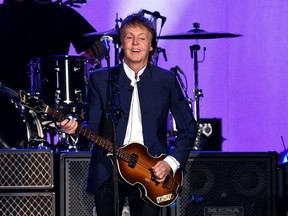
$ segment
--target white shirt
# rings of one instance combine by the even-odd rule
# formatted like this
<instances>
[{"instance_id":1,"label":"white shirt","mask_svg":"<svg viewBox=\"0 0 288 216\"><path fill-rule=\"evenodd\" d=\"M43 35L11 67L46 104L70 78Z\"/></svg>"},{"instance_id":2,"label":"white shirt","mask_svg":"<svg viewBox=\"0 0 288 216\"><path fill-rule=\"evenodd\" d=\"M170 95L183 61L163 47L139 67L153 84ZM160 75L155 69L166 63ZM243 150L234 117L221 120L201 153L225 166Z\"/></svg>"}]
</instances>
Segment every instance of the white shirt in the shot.
<instances>
[{"instance_id":1,"label":"white shirt","mask_svg":"<svg viewBox=\"0 0 288 216\"><path fill-rule=\"evenodd\" d=\"M146 66L141 69L136 76L135 72L124 62L123 64L125 73L130 80L131 80L130 85L135 88L134 89L132 95L130 109L129 117L123 146L132 143L138 143L144 145L143 131L142 126L141 109L139 99L137 83L138 82L140 81L140 76L144 71L146 67ZM164 160L168 163L173 171L174 175L176 171L180 166L179 162L173 157L171 156L166 156Z\"/></svg>"},{"instance_id":2,"label":"white shirt","mask_svg":"<svg viewBox=\"0 0 288 216\"><path fill-rule=\"evenodd\" d=\"M141 81L140 80L140 76L144 71L146 67L146 66L139 71L137 77L135 77L135 73L132 69L128 67L128 65L124 63L124 70L126 74L131 81L130 84L134 89L133 91L131 100L129 118L124 141L124 145L132 143L137 143L145 145L144 144L143 134L142 125L141 111L138 92L137 82Z\"/></svg>"}]
</instances>

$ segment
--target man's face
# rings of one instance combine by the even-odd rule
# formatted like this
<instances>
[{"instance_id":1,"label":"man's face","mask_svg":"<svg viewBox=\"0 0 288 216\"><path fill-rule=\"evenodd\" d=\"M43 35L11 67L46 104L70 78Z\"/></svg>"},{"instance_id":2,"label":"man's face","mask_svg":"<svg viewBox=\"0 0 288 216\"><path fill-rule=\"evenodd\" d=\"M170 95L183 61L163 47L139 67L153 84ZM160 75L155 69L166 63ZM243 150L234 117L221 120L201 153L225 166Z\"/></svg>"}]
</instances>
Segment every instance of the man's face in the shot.
<instances>
[{"instance_id":1,"label":"man's face","mask_svg":"<svg viewBox=\"0 0 288 216\"><path fill-rule=\"evenodd\" d=\"M152 45L152 36L151 34L146 27L137 25L129 26L125 27L123 32L123 36L121 39L122 48L124 52L124 59L125 61L128 65L133 64L142 64L144 65L148 63L149 53L153 50Z\"/></svg>"}]
</instances>

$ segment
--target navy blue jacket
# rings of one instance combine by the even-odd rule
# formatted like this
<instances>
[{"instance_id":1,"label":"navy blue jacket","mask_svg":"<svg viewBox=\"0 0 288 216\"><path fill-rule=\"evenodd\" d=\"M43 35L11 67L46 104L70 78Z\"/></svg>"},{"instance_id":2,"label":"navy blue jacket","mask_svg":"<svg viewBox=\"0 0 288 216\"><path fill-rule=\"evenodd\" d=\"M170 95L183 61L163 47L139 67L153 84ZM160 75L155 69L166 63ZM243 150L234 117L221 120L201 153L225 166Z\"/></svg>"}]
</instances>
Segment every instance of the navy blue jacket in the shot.
<instances>
[{"instance_id":1,"label":"navy blue jacket","mask_svg":"<svg viewBox=\"0 0 288 216\"><path fill-rule=\"evenodd\" d=\"M197 132L197 125L192 112L185 98L174 73L154 65L148 65L143 73L140 77L140 80L137 84L138 88L141 111L144 141L144 145L148 147L150 156L157 156L161 154L168 154L167 147L167 117L170 109L176 122L178 133L177 139L174 150L170 154L177 159L182 168L187 161L195 140ZM87 126L92 130L103 137L103 120L105 117L105 110L108 79L108 71L106 68L95 71L91 74L89 79L88 102L88 111ZM95 193L105 180L111 176L113 168L110 158L106 156L107 151L95 144L92 151L89 169L87 191L90 193ZM118 81L119 85L121 106L124 112L123 116L119 121L117 128L117 136L116 140L118 146L122 146L124 139L129 116L130 106L133 88L130 84L130 80L125 73L122 64L113 67L113 71L117 73L119 77Z\"/></svg>"}]
</instances>

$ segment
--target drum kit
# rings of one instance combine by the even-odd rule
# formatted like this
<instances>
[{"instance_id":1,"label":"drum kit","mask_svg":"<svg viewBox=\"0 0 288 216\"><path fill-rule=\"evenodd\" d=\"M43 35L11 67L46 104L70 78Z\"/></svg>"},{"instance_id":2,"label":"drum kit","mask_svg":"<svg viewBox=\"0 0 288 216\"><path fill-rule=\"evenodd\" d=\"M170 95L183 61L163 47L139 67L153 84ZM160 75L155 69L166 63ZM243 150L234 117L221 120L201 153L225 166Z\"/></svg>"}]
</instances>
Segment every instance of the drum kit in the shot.
<instances>
[{"instance_id":1,"label":"drum kit","mask_svg":"<svg viewBox=\"0 0 288 216\"><path fill-rule=\"evenodd\" d=\"M63 56L52 56L32 58L29 63L30 69L30 94L41 99L48 105L60 110L65 113L67 117L76 118L82 121L85 120L85 111L87 92L87 85L89 78L89 73L95 69L93 61L88 58L76 56L61 55ZM29 148L54 148L62 150L78 150L80 145L78 147L78 141L60 131L59 123L55 122L44 114L37 114L32 111L25 111L24 120L26 124L28 137L27 138L28 142L26 146ZM161 36L157 36L159 40L207 39L228 38L239 37L239 34L215 32L208 32L199 28L199 23L193 23L194 29L185 32ZM191 51L191 55L194 59L194 79L195 77L194 99L192 100L186 96L192 108L192 101L194 101L194 114L199 126L199 134L211 135L212 130L209 126L200 122L199 102L199 98L203 96L202 90L198 88L198 52L201 47L197 44L190 47ZM83 35L86 37L98 39L105 35L112 37L115 50L115 64L119 64L119 43L118 32L119 28L118 23L123 20L117 18L115 28L104 32L94 32ZM173 134L167 139L177 136L173 127ZM173 117L170 119L168 124L173 124ZM200 143L196 144L196 150L200 147ZM177 76L179 82L183 83L180 77ZM88 148L92 147L88 144L83 146ZM184 74L178 66L181 74Z\"/></svg>"}]
</instances>

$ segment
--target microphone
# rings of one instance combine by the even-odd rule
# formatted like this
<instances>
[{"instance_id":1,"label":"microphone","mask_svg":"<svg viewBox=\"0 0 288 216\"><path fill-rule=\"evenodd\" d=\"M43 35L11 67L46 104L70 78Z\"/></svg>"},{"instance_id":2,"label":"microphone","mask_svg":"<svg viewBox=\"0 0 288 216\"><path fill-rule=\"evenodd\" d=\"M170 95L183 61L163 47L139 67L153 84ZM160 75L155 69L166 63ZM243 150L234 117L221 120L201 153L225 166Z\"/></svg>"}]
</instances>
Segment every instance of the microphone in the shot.
<instances>
[{"instance_id":1,"label":"microphone","mask_svg":"<svg viewBox=\"0 0 288 216\"><path fill-rule=\"evenodd\" d=\"M183 82L180 75L179 76L178 70L179 72L179 67L177 66L173 67L170 69L170 70L174 72L179 82L182 89L182 90L186 92L187 88L186 90L186 87Z\"/></svg>"},{"instance_id":2,"label":"microphone","mask_svg":"<svg viewBox=\"0 0 288 216\"><path fill-rule=\"evenodd\" d=\"M159 18L162 20L161 27L163 27L165 22L166 22L166 20L167 18L163 16L162 17L158 11L154 11L153 14L154 17Z\"/></svg>"},{"instance_id":3,"label":"microphone","mask_svg":"<svg viewBox=\"0 0 288 216\"><path fill-rule=\"evenodd\" d=\"M111 40L112 42L113 38L108 35L103 35L100 39L100 40L102 43L105 49L105 53L108 54L110 53L110 46L109 44Z\"/></svg>"},{"instance_id":4,"label":"microphone","mask_svg":"<svg viewBox=\"0 0 288 216\"><path fill-rule=\"evenodd\" d=\"M185 75L183 71L180 67L176 65L175 67L177 71L178 71L183 75Z\"/></svg>"},{"instance_id":5,"label":"microphone","mask_svg":"<svg viewBox=\"0 0 288 216\"><path fill-rule=\"evenodd\" d=\"M161 53L162 51L165 61L169 60L167 59L166 50L165 49L158 47L157 48L157 53Z\"/></svg>"},{"instance_id":6,"label":"microphone","mask_svg":"<svg viewBox=\"0 0 288 216\"><path fill-rule=\"evenodd\" d=\"M162 51L165 61L169 60L167 59L166 50L164 49L162 49Z\"/></svg>"},{"instance_id":7,"label":"microphone","mask_svg":"<svg viewBox=\"0 0 288 216\"><path fill-rule=\"evenodd\" d=\"M167 18L161 15L159 15L161 14L157 11L152 12L144 9L141 11L144 16L145 13L151 15L155 18L160 19L162 20L161 27L163 27L165 22Z\"/></svg>"}]
</instances>

